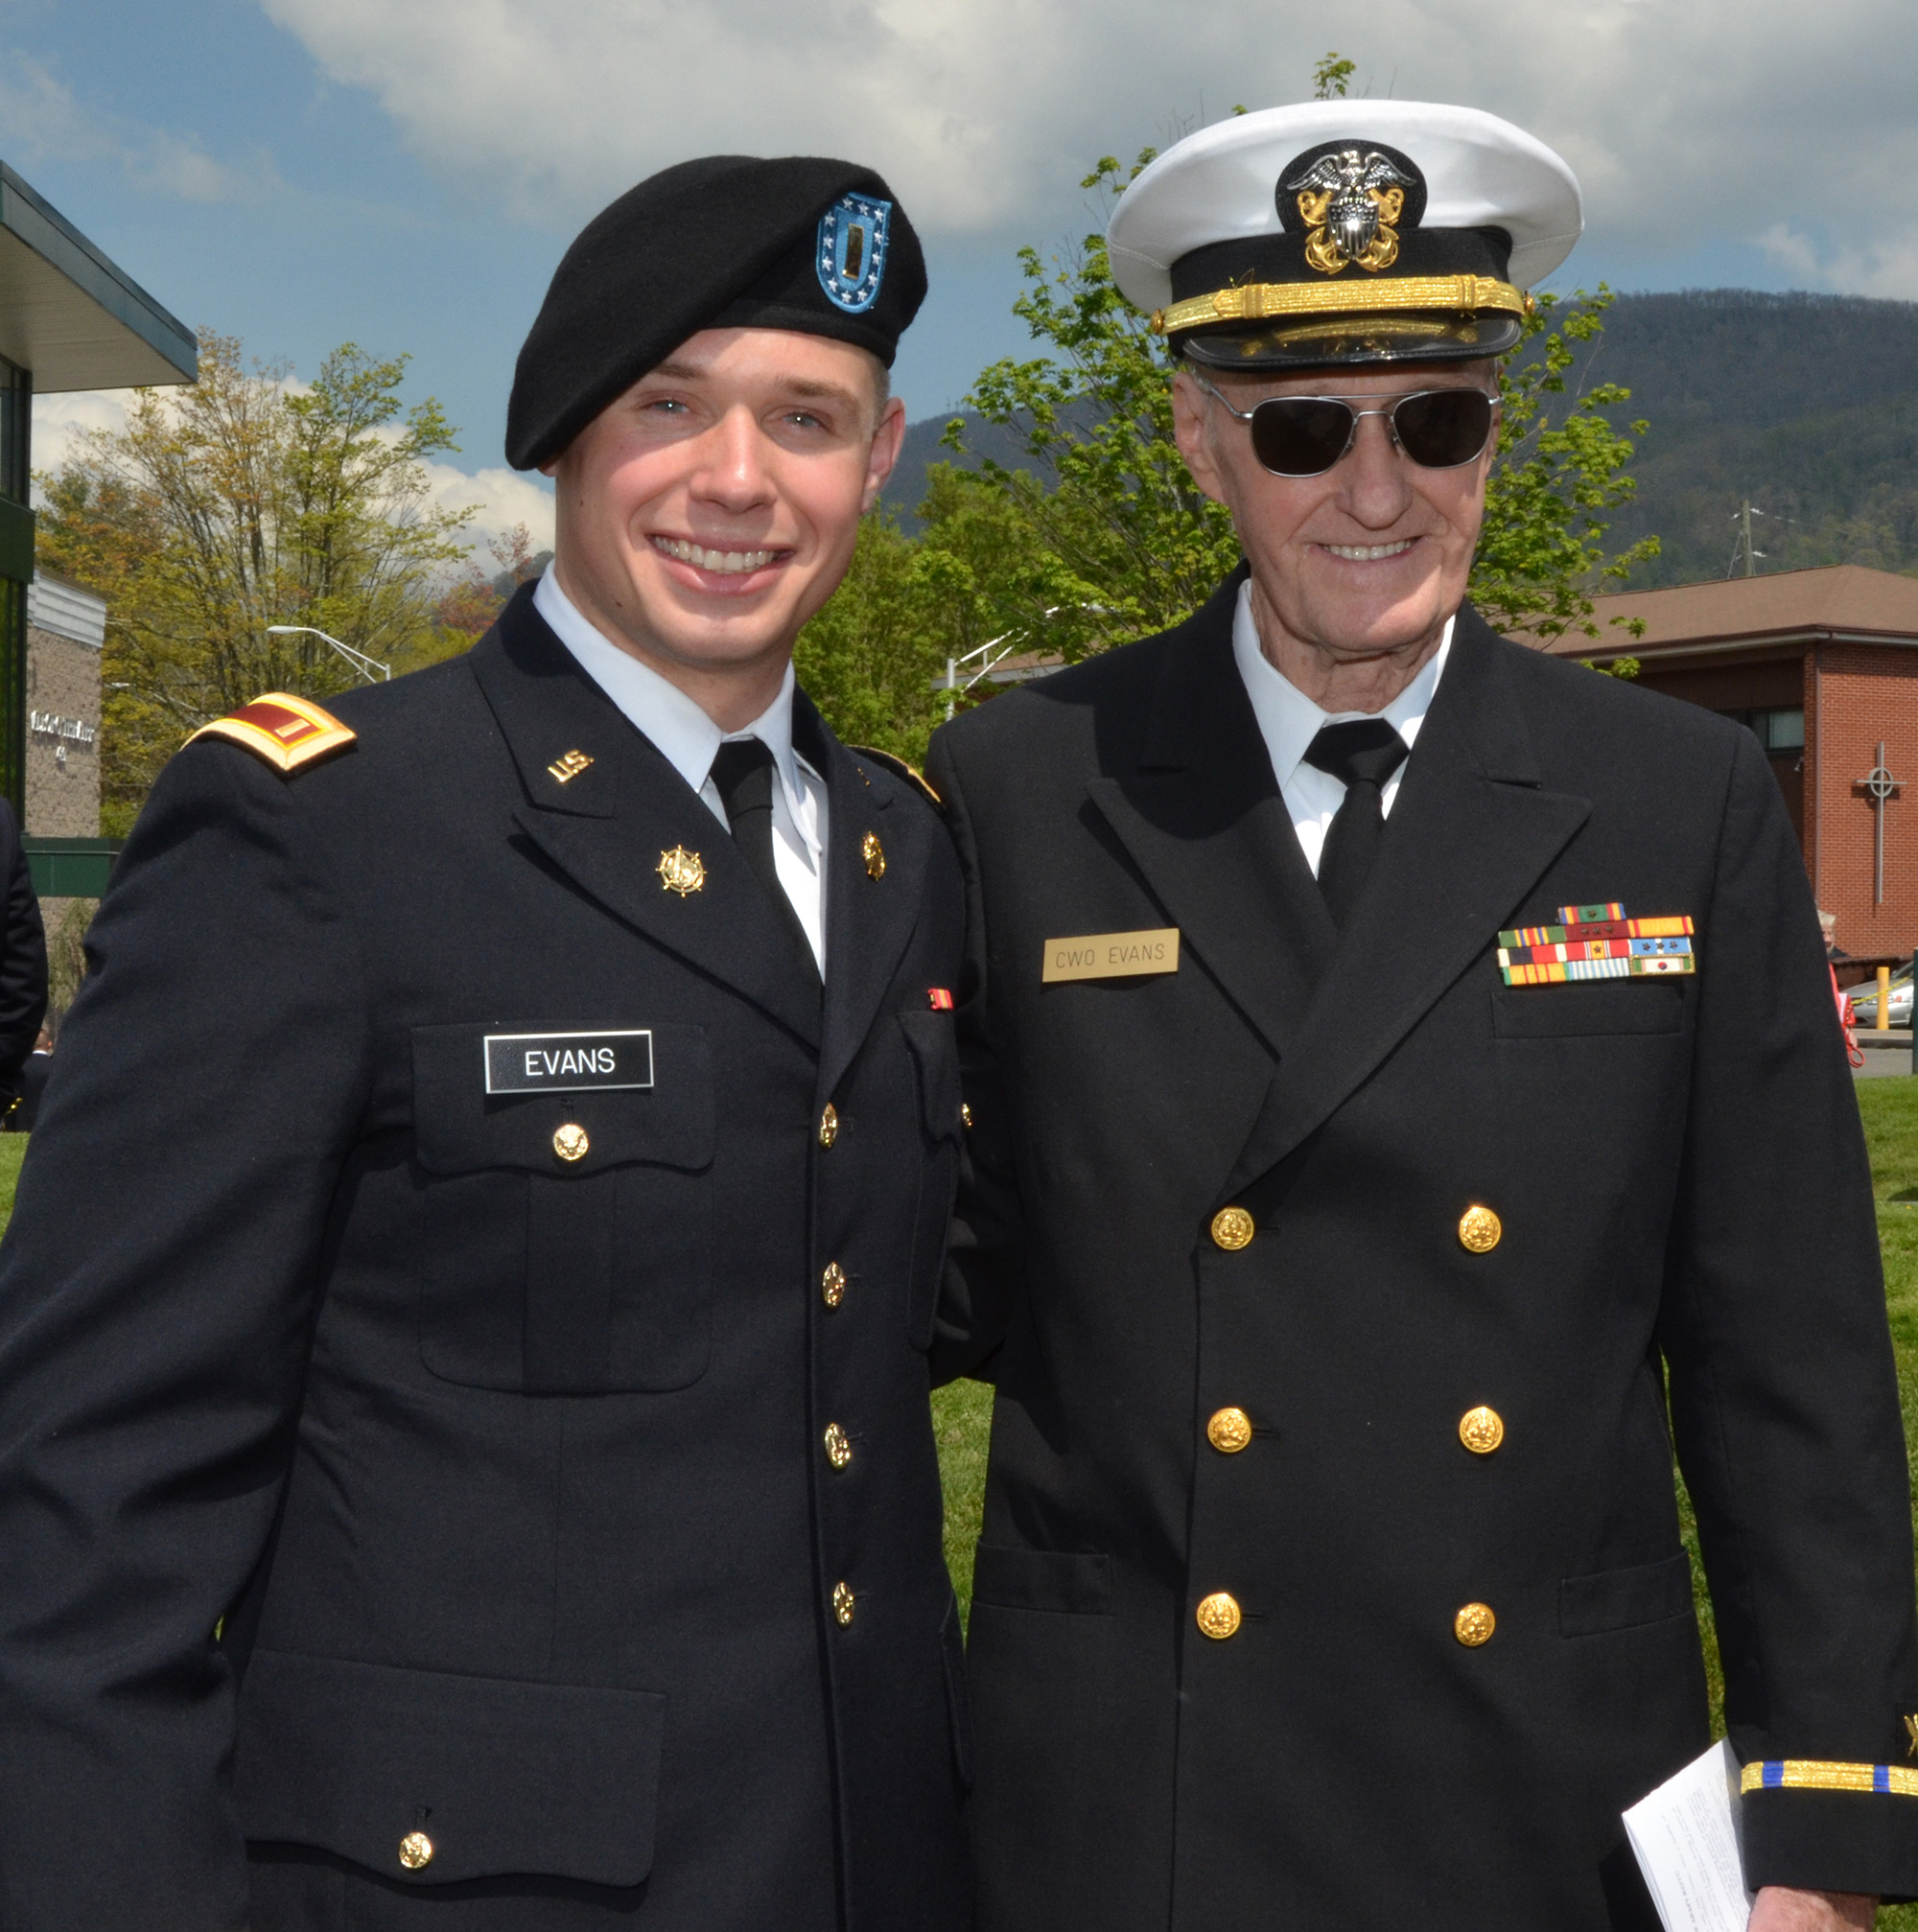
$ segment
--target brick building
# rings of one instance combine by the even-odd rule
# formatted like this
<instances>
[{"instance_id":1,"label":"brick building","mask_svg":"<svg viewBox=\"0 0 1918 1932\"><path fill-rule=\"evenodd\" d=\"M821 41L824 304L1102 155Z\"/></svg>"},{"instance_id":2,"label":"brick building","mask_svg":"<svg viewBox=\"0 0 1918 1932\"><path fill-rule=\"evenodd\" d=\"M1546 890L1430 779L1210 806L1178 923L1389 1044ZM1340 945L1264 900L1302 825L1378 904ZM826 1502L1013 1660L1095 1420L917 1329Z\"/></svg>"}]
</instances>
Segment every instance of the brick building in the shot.
<instances>
[{"instance_id":1,"label":"brick building","mask_svg":"<svg viewBox=\"0 0 1918 1932\"><path fill-rule=\"evenodd\" d=\"M1562 639L1549 647L1559 655L1602 661L1637 657L1641 686L1697 704L1748 725L1765 748L1796 830L1818 906L1836 916L1836 943L1860 960L1910 955L1918 943L1918 579L1850 565L1603 596L1594 601L1602 637ZM1641 618L1647 628L1637 640L1609 624L1613 617ZM1872 783L1883 744L1884 777Z\"/></svg>"},{"instance_id":2,"label":"brick building","mask_svg":"<svg viewBox=\"0 0 1918 1932\"><path fill-rule=\"evenodd\" d=\"M82 587L36 570L27 594L28 651L27 673L28 728L25 779L25 833L39 839L94 839L100 832L101 779L98 740L102 705L102 656L106 610L105 600Z\"/></svg>"}]
</instances>

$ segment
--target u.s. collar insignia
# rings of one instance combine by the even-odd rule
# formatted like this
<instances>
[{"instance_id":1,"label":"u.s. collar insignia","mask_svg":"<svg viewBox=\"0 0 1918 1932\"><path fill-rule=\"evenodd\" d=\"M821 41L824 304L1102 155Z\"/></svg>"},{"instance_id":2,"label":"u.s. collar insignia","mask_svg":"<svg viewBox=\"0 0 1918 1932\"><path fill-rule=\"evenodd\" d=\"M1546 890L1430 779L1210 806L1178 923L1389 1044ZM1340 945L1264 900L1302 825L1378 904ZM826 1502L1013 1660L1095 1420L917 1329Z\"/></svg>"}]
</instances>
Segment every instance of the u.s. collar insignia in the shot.
<instances>
[{"instance_id":1,"label":"u.s. collar insignia","mask_svg":"<svg viewBox=\"0 0 1918 1932\"><path fill-rule=\"evenodd\" d=\"M1301 169L1297 161L1281 179L1279 195L1296 195L1298 215L1308 230L1303 250L1308 267L1326 274L1337 274L1350 263L1374 273L1392 266L1400 249L1396 226L1405 211L1406 192L1423 185L1380 151L1350 146L1321 152Z\"/></svg>"},{"instance_id":2,"label":"u.s. collar insignia","mask_svg":"<svg viewBox=\"0 0 1918 1932\"><path fill-rule=\"evenodd\" d=\"M820 219L816 255L819 281L826 295L842 312L858 314L872 308L879 293L889 244L889 226L892 202L851 192L832 204Z\"/></svg>"},{"instance_id":3,"label":"u.s. collar insignia","mask_svg":"<svg viewBox=\"0 0 1918 1932\"><path fill-rule=\"evenodd\" d=\"M662 852L657 868L664 889L677 894L683 897L702 889L705 881L703 862L699 853L687 850L681 846Z\"/></svg>"}]
</instances>

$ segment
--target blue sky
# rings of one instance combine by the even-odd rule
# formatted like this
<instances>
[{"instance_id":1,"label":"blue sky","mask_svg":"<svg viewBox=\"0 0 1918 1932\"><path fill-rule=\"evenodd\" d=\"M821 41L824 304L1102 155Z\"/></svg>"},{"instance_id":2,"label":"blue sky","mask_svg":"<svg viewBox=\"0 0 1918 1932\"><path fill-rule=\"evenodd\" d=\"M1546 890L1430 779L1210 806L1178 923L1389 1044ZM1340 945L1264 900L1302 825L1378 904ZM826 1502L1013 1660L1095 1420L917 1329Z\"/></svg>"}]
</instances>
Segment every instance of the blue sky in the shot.
<instances>
[{"instance_id":1,"label":"blue sky","mask_svg":"<svg viewBox=\"0 0 1918 1932\"><path fill-rule=\"evenodd\" d=\"M410 392L437 395L462 431L458 464L496 525L538 500L504 471L499 446L514 357L558 253L592 211L655 165L712 150L847 151L885 170L925 233L933 291L895 375L914 418L946 410L987 361L1027 346L1013 316L1018 243L1066 243L1097 220L1074 182L1101 150L1129 152L1227 110L1301 97L1327 38L1360 61L1360 84L1400 96L1462 100L1509 115L1566 152L1587 187L1588 232L1561 285L1819 287L1918 298L1918 211L1900 198L1918 159L1908 79L1918 68L1918 11L1906 0L1829 0L1813 18L1782 0L1356 0L1329 16L1296 0L1199 0L1177 25L1146 0L0 0L0 154L181 319L242 337L249 352L307 373L340 340L412 357ZM67 423L112 420L113 399L45 400L38 457L57 456Z\"/></svg>"}]
</instances>

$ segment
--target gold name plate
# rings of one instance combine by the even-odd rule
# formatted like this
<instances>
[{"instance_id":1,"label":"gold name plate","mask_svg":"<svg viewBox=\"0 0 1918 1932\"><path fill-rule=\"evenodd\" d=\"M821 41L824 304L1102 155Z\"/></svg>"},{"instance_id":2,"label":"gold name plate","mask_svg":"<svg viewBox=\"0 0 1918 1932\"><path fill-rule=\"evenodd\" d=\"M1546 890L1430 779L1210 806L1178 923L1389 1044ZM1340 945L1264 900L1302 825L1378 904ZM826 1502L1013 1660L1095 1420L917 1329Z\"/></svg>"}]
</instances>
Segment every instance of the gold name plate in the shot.
<instances>
[{"instance_id":1,"label":"gold name plate","mask_svg":"<svg viewBox=\"0 0 1918 1932\"><path fill-rule=\"evenodd\" d=\"M1045 941L1041 982L1050 983L1175 972L1179 966L1180 930L1175 928L1088 935Z\"/></svg>"}]
</instances>

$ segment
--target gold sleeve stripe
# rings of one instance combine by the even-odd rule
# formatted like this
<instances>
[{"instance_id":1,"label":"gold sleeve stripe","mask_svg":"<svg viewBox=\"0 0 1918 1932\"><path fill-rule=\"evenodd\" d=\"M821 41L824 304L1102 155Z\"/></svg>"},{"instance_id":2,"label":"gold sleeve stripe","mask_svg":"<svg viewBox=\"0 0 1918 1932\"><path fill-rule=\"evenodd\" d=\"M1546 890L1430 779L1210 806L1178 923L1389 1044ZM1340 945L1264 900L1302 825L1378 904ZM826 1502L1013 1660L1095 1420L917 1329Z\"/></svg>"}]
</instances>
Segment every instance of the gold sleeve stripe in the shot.
<instances>
[{"instance_id":1,"label":"gold sleeve stripe","mask_svg":"<svg viewBox=\"0 0 1918 1932\"><path fill-rule=\"evenodd\" d=\"M243 747L286 774L356 740L357 733L310 699L273 691L226 715L203 725L185 741L189 744L203 736L219 736Z\"/></svg>"},{"instance_id":2,"label":"gold sleeve stripe","mask_svg":"<svg viewBox=\"0 0 1918 1932\"><path fill-rule=\"evenodd\" d=\"M1162 335L1221 322L1239 322L1311 314L1364 314L1407 312L1474 313L1489 309L1526 315L1534 307L1531 297L1508 282L1472 274L1449 276L1404 276L1361 284L1338 280L1329 282L1243 285L1190 298L1154 312L1151 322L1152 333Z\"/></svg>"},{"instance_id":3,"label":"gold sleeve stripe","mask_svg":"<svg viewBox=\"0 0 1918 1932\"><path fill-rule=\"evenodd\" d=\"M1765 1789L1812 1789L1887 1793L1918 1797L1918 1768L1819 1760L1763 1760L1744 1765L1741 1778L1741 1790L1743 1794Z\"/></svg>"}]
</instances>

